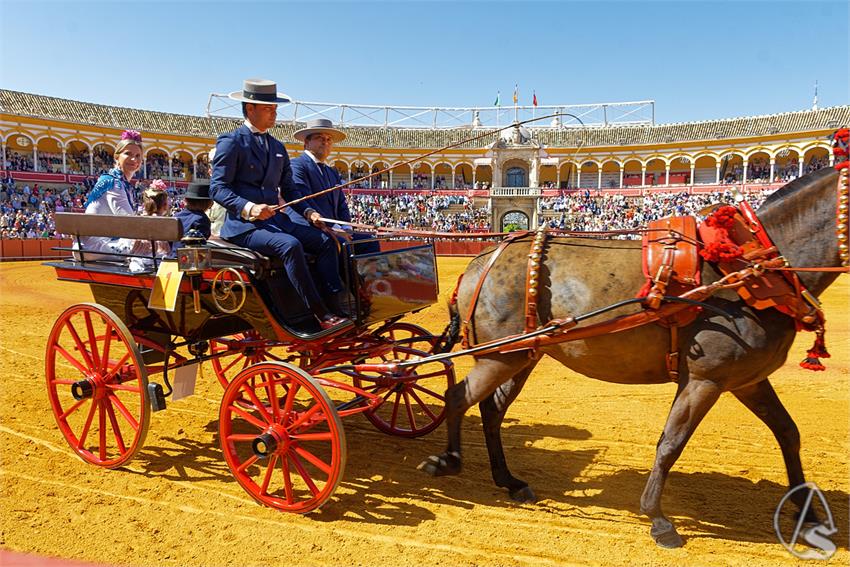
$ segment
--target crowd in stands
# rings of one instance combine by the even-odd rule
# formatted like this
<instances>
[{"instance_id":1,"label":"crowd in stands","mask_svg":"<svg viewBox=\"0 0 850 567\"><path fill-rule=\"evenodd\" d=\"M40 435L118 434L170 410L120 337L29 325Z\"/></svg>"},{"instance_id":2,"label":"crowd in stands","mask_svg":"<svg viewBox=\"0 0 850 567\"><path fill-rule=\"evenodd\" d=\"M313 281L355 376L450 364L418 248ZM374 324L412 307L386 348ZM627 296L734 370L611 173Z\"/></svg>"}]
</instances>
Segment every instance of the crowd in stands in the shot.
<instances>
[{"instance_id":1,"label":"crowd in stands","mask_svg":"<svg viewBox=\"0 0 850 567\"><path fill-rule=\"evenodd\" d=\"M651 221L674 215L679 216L687 215L698 216L701 210L711 204L720 202L734 204L734 197L732 191L722 191L703 194L690 194L686 192L649 194L641 197L630 197L610 194L592 195L590 191L540 199L539 206L541 215L552 228L575 231L594 231L627 230L640 227ZM761 191L747 194L747 200L756 209L772 191Z\"/></svg>"},{"instance_id":2,"label":"crowd in stands","mask_svg":"<svg viewBox=\"0 0 850 567\"><path fill-rule=\"evenodd\" d=\"M353 221L380 227L393 227L444 232L454 232L489 231L490 212L488 208L474 207L472 201L466 196L412 195L399 195L390 197L370 195L350 195L348 202Z\"/></svg>"}]
</instances>

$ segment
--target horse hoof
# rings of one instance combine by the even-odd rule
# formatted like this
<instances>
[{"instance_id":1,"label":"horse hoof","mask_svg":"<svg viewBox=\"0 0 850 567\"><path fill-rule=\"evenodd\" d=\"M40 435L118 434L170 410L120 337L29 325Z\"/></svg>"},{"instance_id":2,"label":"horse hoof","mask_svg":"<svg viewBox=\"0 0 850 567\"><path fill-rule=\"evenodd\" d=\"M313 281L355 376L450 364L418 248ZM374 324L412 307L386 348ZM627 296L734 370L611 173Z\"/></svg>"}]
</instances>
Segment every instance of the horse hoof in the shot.
<instances>
[{"instance_id":1,"label":"horse hoof","mask_svg":"<svg viewBox=\"0 0 850 567\"><path fill-rule=\"evenodd\" d=\"M667 526L657 528L654 525L651 529L651 535L658 546L664 548L675 548L682 547L685 543L673 525L667 522Z\"/></svg>"},{"instance_id":2,"label":"horse hoof","mask_svg":"<svg viewBox=\"0 0 850 567\"><path fill-rule=\"evenodd\" d=\"M533 503L537 501L537 498L533 490L527 485L521 488L509 491L511 498L515 501L522 503Z\"/></svg>"},{"instance_id":3,"label":"horse hoof","mask_svg":"<svg viewBox=\"0 0 850 567\"><path fill-rule=\"evenodd\" d=\"M417 469L425 472L430 475L436 477L441 476L458 475L461 469L460 460L453 455L443 454L441 455L434 455L430 456L416 467Z\"/></svg>"}]
</instances>

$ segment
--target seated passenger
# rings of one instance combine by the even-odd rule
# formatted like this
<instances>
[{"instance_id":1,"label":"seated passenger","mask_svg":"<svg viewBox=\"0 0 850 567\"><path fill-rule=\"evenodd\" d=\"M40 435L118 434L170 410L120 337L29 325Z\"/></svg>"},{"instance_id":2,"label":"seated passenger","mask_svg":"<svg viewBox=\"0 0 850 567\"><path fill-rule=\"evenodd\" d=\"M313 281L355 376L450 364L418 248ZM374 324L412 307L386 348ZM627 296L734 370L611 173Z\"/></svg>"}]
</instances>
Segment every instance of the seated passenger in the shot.
<instances>
[{"instance_id":1,"label":"seated passenger","mask_svg":"<svg viewBox=\"0 0 850 567\"><path fill-rule=\"evenodd\" d=\"M170 216L170 210L169 196L167 192L167 184L160 179L155 179L143 193L142 208L142 216Z\"/></svg>"},{"instance_id":2,"label":"seated passenger","mask_svg":"<svg viewBox=\"0 0 850 567\"><path fill-rule=\"evenodd\" d=\"M142 164L142 138L139 132L131 130L125 130L116 146L114 156L115 166L106 173L101 175L89 194L85 206L85 214L137 215L138 205L131 180ZM137 242L132 239L90 236L81 238L84 250L97 252L132 253L137 246ZM100 257L109 259L108 255Z\"/></svg>"}]
</instances>

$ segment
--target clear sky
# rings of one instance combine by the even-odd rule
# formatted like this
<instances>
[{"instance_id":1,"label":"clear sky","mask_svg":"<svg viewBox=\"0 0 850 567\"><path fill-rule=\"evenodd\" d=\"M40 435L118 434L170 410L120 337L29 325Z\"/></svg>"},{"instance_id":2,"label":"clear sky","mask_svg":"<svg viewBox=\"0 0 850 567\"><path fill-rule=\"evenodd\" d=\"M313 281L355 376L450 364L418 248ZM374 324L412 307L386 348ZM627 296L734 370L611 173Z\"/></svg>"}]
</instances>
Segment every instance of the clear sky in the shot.
<instances>
[{"instance_id":1,"label":"clear sky","mask_svg":"<svg viewBox=\"0 0 850 567\"><path fill-rule=\"evenodd\" d=\"M848 0L798 1L540 2L359 2L261 2L116 0L112 1L0 0L0 87L91 102L189 114L203 114L209 93L239 90L243 78L260 77L276 80L280 89L298 100L422 106L489 106L500 90L502 105L510 105L515 83L520 87L520 104L530 104L532 88L542 104L568 104L655 99L657 123L700 120L792 111L811 107L817 80L819 107L850 104L850 13Z\"/></svg>"}]
</instances>

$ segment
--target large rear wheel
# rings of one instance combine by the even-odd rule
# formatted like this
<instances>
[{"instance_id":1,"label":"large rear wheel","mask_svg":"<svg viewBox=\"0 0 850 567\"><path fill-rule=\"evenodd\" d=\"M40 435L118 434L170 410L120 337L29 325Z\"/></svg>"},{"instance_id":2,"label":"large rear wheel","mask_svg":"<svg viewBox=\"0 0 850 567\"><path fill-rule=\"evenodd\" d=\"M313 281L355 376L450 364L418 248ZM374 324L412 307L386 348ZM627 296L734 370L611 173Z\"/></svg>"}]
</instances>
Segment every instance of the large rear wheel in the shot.
<instances>
[{"instance_id":1,"label":"large rear wheel","mask_svg":"<svg viewBox=\"0 0 850 567\"><path fill-rule=\"evenodd\" d=\"M148 382L146 369L132 335L124 324L111 310L96 304L77 304L64 311L54 324L47 342L45 370L48 396L54 416L61 432L74 451L86 462L106 468L118 467L129 461L143 445L149 427L151 410L147 390Z\"/></svg>"},{"instance_id":2,"label":"large rear wheel","mask_svg":"<svg viewBox=\"0 0 850 567\"><path fill-rule=\"evenodd\" d=\"M341 421L331 400L315 379L299 368L281 362L261 362L245 369L232 380L225 391L219 418L220 439L226 462L237 481L251 496L264 505L284 511L304 513L317 509L329 499L336 489L344 470L347 452L345 436Z\"/></svg>"}]
</instances>

